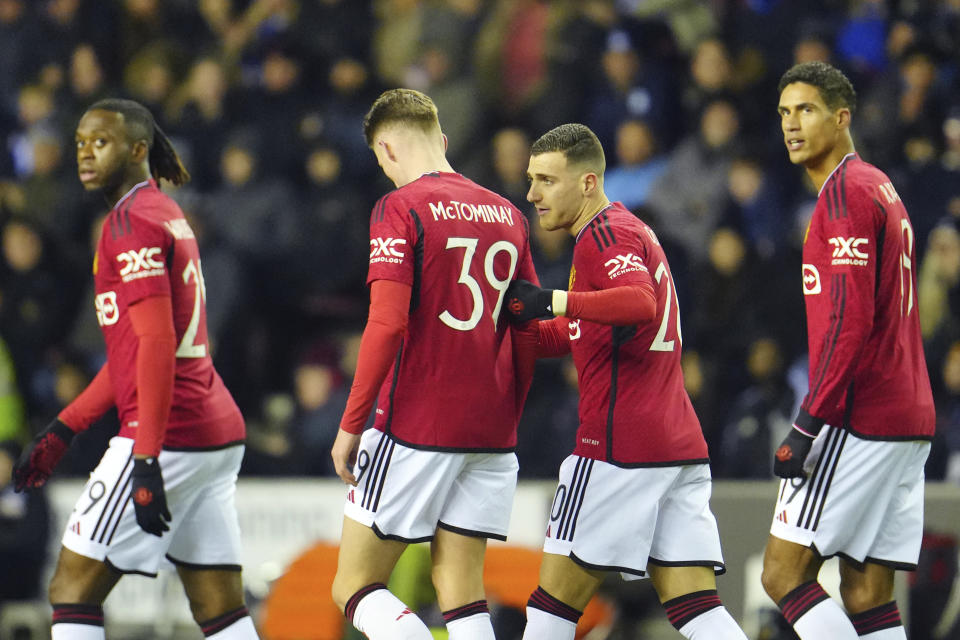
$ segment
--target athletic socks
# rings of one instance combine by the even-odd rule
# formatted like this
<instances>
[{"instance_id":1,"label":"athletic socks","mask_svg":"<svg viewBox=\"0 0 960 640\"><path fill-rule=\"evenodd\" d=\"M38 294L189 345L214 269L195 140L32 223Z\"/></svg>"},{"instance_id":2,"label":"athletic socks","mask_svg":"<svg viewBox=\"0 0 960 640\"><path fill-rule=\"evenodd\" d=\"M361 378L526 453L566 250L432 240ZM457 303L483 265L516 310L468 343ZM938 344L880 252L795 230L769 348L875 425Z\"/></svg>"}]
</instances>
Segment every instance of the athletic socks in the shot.
<instances>
[{"instance_id":1,"label":"athletic socks","mask_svg":"<svg viewBox=\"0 0 960 640\"><path fill-rule=\"evenodd\" d=\"M573 640L575 636L576 626L582 612L558 600L538 586L536 590L531 594L526 607L527 621L522 640Z\"/></svg>"},{"instance_id":2,"label":"athletic socks","mask_svg":"<svg viewBox=\"0 0 960 640\"><path fill-rule=\"evenodd\" d=\"M747 640L743 632L723 605L716 590L704 590L683 595L662 603L670 622L688 640Z\"/></svg>"},{"instance_id":3,"label":"athletic socks","mask_svg":"<svg viewBox=\"0 0 960 640\"><path fill-rule=\"evenodd\" d=\"M900 616L896 601L891 602L851 616L852 624L861 639L878 640L906 640L906 634Z\"/></svg>"},{"instance_id":4,"label":"athletic socks","mask_svg":"<svg viewBox=\"0 0 960 640\"><path fill-rule=\"evenodd\" d=\"M246 607L244 606L225 613L210 620L200 623L204 636L210 640L258 640L258 635Z\"/></svg>"},{"instance_id":5,"label":"athletic socks","mask_svg":"<svg viewBox=\"0 0 960 640\"><path fill-rule=\"evenodd\" d=\"M487 601L483 599L442 613L449 635L449 640L495 640L494 634L490 617Z\"/></svg>"},{"instance_id":6,"label":"athletic socks","mask_svg":"<svg viewBox=\"0 0 960 640\"><path fill-rule=\"evenodd\" d=\"M371 640L432 640L432 634L420 618L398 599L381 583L374 583L361 589L347 600L344 614L357 629Z\"/></svg>"},{"instance_id":7,"label":"athletic socks","mask_svg":"<svg viewBox=\"0 0 960 640\"><path fill-rule=\"evenodd\" d=\"M54 604L51 631L51 640L105 640L103 611L101 606L85 604Z\"/></svg>"},{"instance_id":8,"label":"athletic socks","mask_svg":"<svg viewBox=\"0 0 960 640\"><path fill-rule=\"evenodd\" d=\"M832 600L817 581L810 581L799 586L785 596L778 604L784 616L801 640L822 640L827 637L833 640L857 640L857 633L852 623L838 603Z\"/></svg>"}]
</instances>

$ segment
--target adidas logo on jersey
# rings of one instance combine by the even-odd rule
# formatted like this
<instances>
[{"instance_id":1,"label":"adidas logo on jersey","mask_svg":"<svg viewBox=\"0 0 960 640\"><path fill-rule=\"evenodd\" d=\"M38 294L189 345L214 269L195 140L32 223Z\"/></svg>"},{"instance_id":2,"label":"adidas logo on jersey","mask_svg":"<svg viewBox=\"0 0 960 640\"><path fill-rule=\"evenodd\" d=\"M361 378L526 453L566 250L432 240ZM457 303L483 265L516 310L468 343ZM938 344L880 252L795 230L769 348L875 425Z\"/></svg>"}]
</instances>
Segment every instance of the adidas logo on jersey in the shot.
<instances>
[{"instance_id":1,"label":"adidas logo on jersey","mask_svg":"<svg viewBox=\"0 0 960 640\"><path fill-rule=\"evenodd\" d=\"M159 247L144 247L138 250L128 250L117 255L115 259L123 265L119 273L124 283L139 278L162 275L165 273L164 263L153 257L162 252Z\"/></svg>"}]
</instances>

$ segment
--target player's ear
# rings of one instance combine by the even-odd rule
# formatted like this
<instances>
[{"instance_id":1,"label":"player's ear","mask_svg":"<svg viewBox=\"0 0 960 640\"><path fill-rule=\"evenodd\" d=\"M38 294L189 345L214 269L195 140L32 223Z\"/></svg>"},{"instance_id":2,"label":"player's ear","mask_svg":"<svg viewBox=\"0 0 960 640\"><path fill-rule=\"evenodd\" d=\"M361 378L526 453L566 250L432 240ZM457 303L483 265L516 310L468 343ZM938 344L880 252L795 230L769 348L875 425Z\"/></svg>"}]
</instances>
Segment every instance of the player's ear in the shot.
<instances>
[{"instance_id":1,"label":"player's ear","mask_svg":"<svg viewBox=\"0 0 960 640\"><path fill-rule=\"evenodd\" d=\"M842 108L837 111L836 116L838 127L842 129L849 128L851 124L851 111L847 108Z\"/></svg>"},{"instance_id":2,"label":"player's ear","mask_svg":"<svg viewBox=\"0 0 960 640\"><path fill-rule=\"evenodd\" d=\"M138 164L144 161L148 157L149 149L147 142L144 140L136 140L131 147L131 158L134 164Z\"/></svg>"},{"instance_id":3,"label":"player's ear","mask_svg":"<svg viewBox=\"0 0 960 640\"><path fill-rule=\"evenodd\" d=\"M592 196L596 191L599 185L599 179L596 173L588 172L582 176L582 185L584 196Z\"/></svg>"},{"instance_id":4,"label":"player's ear","mask_svg":"<svg viewBox=\"0 0 960 640\"><path fill-rule=\"evenodd\" d=\"M446 152L448 148L448 139L446 135L444 134L440 134L442 135L444 152Z\"/></svg>"},{"instance_id":5,"label":"player's ear","mask_svg":"<svg viewBox=\"0 0 960 640\"><path fill-rule=\"evenodd\" d=\"M377 143L381 148L386 157L393 162L397 162L397 158L394 149L390 143L382 139L380 139Z\"/></svg>"}]
</instances>

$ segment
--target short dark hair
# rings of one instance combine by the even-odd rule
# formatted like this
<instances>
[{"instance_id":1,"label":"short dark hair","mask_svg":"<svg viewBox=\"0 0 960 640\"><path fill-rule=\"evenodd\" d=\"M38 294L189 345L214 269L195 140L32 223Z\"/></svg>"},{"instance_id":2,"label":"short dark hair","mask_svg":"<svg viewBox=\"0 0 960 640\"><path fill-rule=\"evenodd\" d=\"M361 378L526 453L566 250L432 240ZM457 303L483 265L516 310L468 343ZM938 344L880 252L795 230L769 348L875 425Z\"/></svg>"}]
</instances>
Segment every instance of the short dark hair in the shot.
<instances>
[{"instance_id":1,"label":"short dark hair","mask_svg":"<svg viewBox=\"0 0 960 640\"><path fill-rule=\"evenodd\" d=\"M561 152L570 164L580 165L602 176L605 170L605 156L601 143L593 131L583 124L575 123L567 123L554 128L544 134L534 142L531 148L531 155L535 156L550 152Z\"/></svg>"},{"instance_id":2,"label":"short dark hair","mask_svg":"<svg viewBox=\"0 0 960 640\"><path fill-rule=\"evenodd\" d=\"M778 92L782 92L787 85L798 82L804 83L816 87L828 108L835 110L846 107L851 113L855 111L857 100L856 92L851 82L844 73L837 68L827 63L819 61L812 61L795 65L783 74L778 85Z\"/></svg>"},{"instance_id":3,"label":"short dark hair","mask_svg":"<svg viewBox=\"0 0 960 640\"><path fill-rule=\"evenodd\" d=\"M126 134L131 141L145 140L147 144L151 175L157 179L163 178L178 186L186 183L190 177L171 142L157 124L150 110L134 100L110 98L97 101L89 107L86 111L101 110L122 114Z\"/></svg>"},{"instance_id":4,"label":"short dark hair","mask_svg":"<svg viewBox=\"0 0 960 640\"><path fill-rule=\"evenodd\" d=\"M363 130L368 146L372 145L374 137L379 129L385 125L397 123L414 126L428 133L439 129L439 122L437 109L431 98L422 92L411 89L399 88L385 91L376 99L363 120Z\"/></svg>"}]
</instances>

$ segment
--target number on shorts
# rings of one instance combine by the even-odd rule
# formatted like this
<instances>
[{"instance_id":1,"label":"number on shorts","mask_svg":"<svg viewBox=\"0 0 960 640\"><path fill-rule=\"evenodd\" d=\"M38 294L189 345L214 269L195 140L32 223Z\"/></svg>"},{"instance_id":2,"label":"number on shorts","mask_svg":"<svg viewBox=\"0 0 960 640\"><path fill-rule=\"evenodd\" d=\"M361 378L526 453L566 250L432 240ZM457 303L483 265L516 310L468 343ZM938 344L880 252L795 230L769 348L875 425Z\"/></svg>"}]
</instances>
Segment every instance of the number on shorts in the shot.
<instances>
[{"instance_id":1,"label":"number on shorts","mask_svg":"<svg viewBox=\"0 0 960 640\"><path fill-rule=\"evenodd\" d=\"M87 495L91 498L91 502L81 515L85 515L90 512L93 507L102 499L105 494L105 485L102 481L98 480L91 484Z\"/></svg>"},{"instance_id":2,"label":"number on shorts","mask_svg":"<svg viewBox=\"0 0 960 640\"><path fill-rule=\"evenodd\" d=\"M358 482L363 477L364 473L369 466L370 462L370 457L366 450L361 450L358 455L357 464L358 473L356 474L356 478Z\"/></svg>"}]
</instances>

